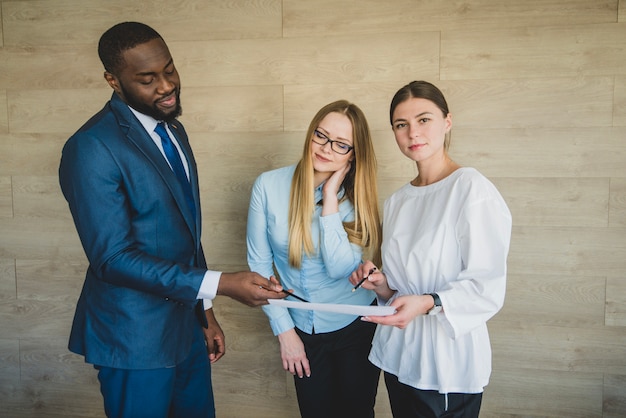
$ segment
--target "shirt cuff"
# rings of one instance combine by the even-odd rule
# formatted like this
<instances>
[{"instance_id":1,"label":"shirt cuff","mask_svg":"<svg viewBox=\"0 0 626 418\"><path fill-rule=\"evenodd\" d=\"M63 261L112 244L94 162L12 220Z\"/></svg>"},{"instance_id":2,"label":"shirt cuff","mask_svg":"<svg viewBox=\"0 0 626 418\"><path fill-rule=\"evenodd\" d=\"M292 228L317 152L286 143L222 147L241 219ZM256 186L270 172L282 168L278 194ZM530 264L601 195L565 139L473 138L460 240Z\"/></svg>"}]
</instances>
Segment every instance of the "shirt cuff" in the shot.
<instances>
[{"instance_id":1,"label":"shirt cuff","mask_svg":"<svg viewBox=\"0 0 626 418\"><path fill-rule=\"evenodd\" d=\"M217 290L219 282L222 272L208 270L205 274L200 286L199 293L198 291L197 299L203 299L203 305L205 310L212 308L212 300L217 296Z\"/></svg>"}]
</instances>

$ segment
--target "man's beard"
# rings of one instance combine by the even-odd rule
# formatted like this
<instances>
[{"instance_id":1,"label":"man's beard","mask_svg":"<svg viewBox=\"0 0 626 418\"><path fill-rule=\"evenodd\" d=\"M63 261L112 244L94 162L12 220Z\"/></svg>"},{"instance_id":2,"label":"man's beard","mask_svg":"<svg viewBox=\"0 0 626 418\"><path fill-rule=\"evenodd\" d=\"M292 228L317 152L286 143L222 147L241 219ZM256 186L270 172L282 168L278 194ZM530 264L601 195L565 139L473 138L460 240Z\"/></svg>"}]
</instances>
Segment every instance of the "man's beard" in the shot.
<instances>
[{"instance_id":1,"label":"man's beard","mask_svg":"<svg viewBox=\"0 0 626 418\"><path fill-rule=\"evenodd\" d=\"M166 113L159 109L155 103L151 106L136 99L136 97L125 89L124 85L120 83L120 88L123 94L123 96L127 104L140 113L150 116L156 120L161 121L170 122L182 114L182 108L180 100L180 88L177 88L175 92L176 98L176 107L168 113Z\"/></svg>"}]
</instances>

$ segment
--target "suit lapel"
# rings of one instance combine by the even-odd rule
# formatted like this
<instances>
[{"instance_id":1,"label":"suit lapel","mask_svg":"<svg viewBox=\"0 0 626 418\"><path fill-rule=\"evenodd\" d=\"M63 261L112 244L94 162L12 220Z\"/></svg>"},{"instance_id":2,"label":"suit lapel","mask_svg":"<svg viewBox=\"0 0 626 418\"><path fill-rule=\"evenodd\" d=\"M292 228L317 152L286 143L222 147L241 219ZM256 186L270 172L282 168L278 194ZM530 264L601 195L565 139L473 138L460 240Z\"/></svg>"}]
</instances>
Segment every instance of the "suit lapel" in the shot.
<instances>
[{"instance_id":1,"label":"suit lapel","mask_svg":"<svg viewBox=\"0 0 626 418\"><path fill-rule=\"evenodd\" d=\"M193 218L191 211L186 202L183 189L175 175L169 166L163 155L142 125L136 118L125 103L114 93L111 102L112 109L117 116L121 126L127 127L127 139L134 144L145 156L148 161L153 165L172 194L196 242L199 243L199 222ZM199 203L197 188L197 173L195 163L191 157L191 150L183 129L177 121L178 128L172 130L187 159L189 167L190 177L196 208L196 213L199 213ZM184 141L180 134L185 135Z\"/></svg>"}]
</instances>

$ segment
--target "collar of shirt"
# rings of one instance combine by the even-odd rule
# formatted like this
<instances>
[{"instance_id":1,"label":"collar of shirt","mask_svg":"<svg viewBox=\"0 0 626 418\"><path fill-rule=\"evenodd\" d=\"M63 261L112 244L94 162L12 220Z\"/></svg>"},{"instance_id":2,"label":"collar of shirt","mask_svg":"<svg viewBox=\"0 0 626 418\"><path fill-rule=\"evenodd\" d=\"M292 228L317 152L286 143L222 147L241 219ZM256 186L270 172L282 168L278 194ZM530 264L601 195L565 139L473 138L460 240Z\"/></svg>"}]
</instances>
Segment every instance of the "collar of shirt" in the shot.
<instances>
[{"instance_id":1,"label":"collar of shirt","mask_svg":"<svg viewBox=\"0 0 626 418\"><path fill-rule=\"evenodd\" d=\"M158 121L152 117L139 112L129 106L128 106L149 135L164 157L167 160L159 135L154 131L159 121ZM175 137L170 130L168 124L166 124L166 129L170 138L178 151L181 157L187 176L189 176L188 162Z\"/></svg>"}]
</instances>

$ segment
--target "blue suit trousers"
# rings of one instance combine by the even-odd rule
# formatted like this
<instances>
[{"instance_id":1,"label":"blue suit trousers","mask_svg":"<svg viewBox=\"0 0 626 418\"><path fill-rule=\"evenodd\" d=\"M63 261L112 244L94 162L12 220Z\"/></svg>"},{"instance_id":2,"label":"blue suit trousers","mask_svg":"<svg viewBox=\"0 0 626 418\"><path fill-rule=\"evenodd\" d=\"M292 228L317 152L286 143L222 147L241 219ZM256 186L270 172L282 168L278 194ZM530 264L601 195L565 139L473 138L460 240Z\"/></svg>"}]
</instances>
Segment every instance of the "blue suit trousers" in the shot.
<instances>
[{"instance_id":1,"label":"blue suit trousers","mask_svg":"<svg viewBox=\"0 0 626 418\"><path fill-rule=\"evenodd\" d=\"M202 331L199 326L194 332L194 340L190 354L183 362L173 367L144 370L130 370L96 366L104 400L105 414L110 418L215 418L215 411L211 377L211 368Z\"/></svg>"}]
</instances>

